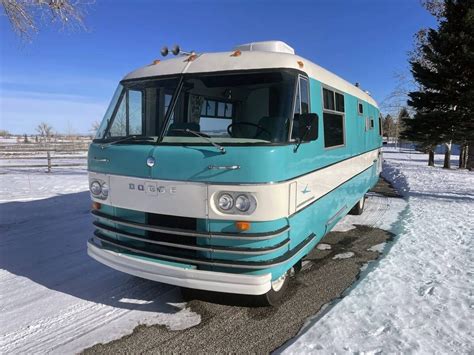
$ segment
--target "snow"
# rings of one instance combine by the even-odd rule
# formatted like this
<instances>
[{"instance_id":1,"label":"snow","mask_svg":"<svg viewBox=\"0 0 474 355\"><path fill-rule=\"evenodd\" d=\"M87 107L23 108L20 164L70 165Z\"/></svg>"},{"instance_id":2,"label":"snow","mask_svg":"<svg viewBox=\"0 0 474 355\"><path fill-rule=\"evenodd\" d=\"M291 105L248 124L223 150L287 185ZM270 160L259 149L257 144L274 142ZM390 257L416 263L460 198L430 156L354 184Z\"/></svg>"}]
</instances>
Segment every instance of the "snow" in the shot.
<instances>
[{"instance_id":1,"label":"snow","mask_svg":"<svg viewBox=\"0 0 474 355\"><path fill-rule=\"evenodd\" d=\"M373 246L367 249L369 251L381 253L383 252L387 243L384 242Z\"/></svg>"},{"instance_id":2,"label":"snow","mask_svg":"<svg viewBox=\"0 0 474 355\"><path fill-rule=\"evenodd\" d=\"M408 204L399 217L388 229L398 235L384 250L387 254L376 263L376 267L366 267L361 278L346 294L342 299L318 314L302 330L299 336L279 352L288 353L361 353L365 354L386 353L473 353L472 300L472 238L474 234L474 173L463 170L426 167L427 156L411 150L399 151L389 147L384 153L384 176L404 194ZM350 227L351 223L347 221L342 222L343 227ZM442 160L442 156L436 156L436 162Z\"/></svg>"},{"instance_id":3,"label":"snow","mask_svg":"<svg viewBox=\"0 0 474 355\"><path fill-rule=\"evenodd\" d=\"M87 172L85 168L53 168L52 173L46 173L46 168L23 168L19 169L10 168L0 170L0 203L4 202L19 201L30 201L79 192L88 190L88 183Z\"/></svg>"},{"instance_id":4,"label":"snow","mask_svg":"<svg viewBox=\"0 0 474 355\"><path fill-rule=\"evenodd\" d=\"M89 213L90 201L86 171L79 169L55 169L48 174L40 170L5 170L0 176L0 235L0 354L31 353L76 353L97 343L110 341L131 333L138 324L160 324L171 330L180 330L199 324L201 320L200 316L186 308L176 287L137 278L111 269L96 262L86 254L86 242L93 232L92 219Z\"/></svg>"},{"instance_id":5,"label":"snow","mask_svg":"<svg viewBox=\"0 0 474 355\"><path fill-rule=\"evenodd\" d=\"M317 249L320 250L331 250L331 245L329 244L321 243L317 245Z\"/></svg>"},{"instance_id":6,"label":"snow","mask_svg":"<svg viewBox=\"0 0 474 355\"><path fill-rule=\"evenodd\" d=\"M344 252L346 253L342 253L336 254L333 258L334 260L341 259L347 259L353 257L355 254L352 252Z\"/></svg>"}]
</instances>

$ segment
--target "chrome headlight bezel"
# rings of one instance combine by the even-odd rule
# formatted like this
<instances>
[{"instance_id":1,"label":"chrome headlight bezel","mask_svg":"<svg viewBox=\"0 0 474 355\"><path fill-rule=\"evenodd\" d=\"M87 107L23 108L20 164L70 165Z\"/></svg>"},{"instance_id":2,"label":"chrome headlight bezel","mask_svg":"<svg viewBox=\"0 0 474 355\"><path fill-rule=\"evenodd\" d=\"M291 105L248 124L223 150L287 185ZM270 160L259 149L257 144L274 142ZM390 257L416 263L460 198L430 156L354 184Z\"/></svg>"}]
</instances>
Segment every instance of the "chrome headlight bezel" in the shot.
<instances>
[{"instance_id":1,"label":"chrome headlight bezel","mask_svg":"<svg viewBox=\"0 0 474 355\"><path fill-rule=\"evenodd\" d=\"M94 198L103 200L107 199L109 192L109 187L107 183L105 181L97 179L93 179L90 181L89 188L90 192L93 197Z\"/></svg>"},{"instance_id":2,"label":"chrome headlight bezel","mask_svg":"<svg viewBox=\"0 0 474 355\"><path fill-rule=\"evenodd\" d=\"M257 200L253 193L248 192L244 192L236 191L235 192L229 191L222 191L215 194L214 200L214 204L217 210L222 213L226 214L235 215L250 215L256 210L257 206ZM232 198L232 204L231 208L227 209L223 209L220 205L220 201L223 196L228 196ZM248 200L248 207L242 209L237 207L237 198Z\"/></svg>"},{"instance_id":3,"label":"chrome headlight bezel","mask_svg":"<svg viewBox=\"0 0 474 355\"><path fill-rule=\"evenodd\" d=\"M217 200L217 205L220 210L223 211L227 212L234 208L234 203L235 203L234 199L231 194L225 193L221 193L223 194L220 194ZM227 205L229 207L224 207Z\"/></svg>"},{"instance_id":4,"label":"chrome headlight bezel","mask_svg":"<svg viewBox=\"0 0 474 355\"><path fill-rule=\"evenodd\" d=\"M90 184L90 192L95 196L100 196L102 192L102 187L99 181L97 180L93 180Z\"/></svg>"}]
</instances>

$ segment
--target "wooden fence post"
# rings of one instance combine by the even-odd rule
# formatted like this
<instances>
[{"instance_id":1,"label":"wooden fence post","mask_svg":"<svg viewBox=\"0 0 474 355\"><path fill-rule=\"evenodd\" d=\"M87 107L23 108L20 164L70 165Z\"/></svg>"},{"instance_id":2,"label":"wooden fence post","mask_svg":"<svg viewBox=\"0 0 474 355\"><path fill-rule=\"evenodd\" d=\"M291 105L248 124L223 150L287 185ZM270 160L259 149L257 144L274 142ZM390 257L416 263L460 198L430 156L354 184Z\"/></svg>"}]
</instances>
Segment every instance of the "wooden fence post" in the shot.
<instances>
[{"instance_id":1,"label":"wooden fence post","mask_svg":"<svg viewBox=\"0 0 474 355\"><path fill-rule=\"evenodd\" d=\"M50 152L48 149L47 154L47 172L50 173L51 171L51 159Z\"/></svg>"}]
</instances>

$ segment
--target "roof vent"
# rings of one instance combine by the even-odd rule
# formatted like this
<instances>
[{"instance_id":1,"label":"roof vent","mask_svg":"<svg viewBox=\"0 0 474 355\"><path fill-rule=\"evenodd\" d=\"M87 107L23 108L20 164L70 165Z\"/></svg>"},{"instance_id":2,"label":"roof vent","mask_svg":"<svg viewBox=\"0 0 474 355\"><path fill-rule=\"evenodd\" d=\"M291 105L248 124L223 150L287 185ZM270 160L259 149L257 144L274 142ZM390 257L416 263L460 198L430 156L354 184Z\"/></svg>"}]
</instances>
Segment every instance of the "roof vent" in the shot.
<instances>
[{"instance_id":1,"label":"roof vent","mask_svg":"<svg viewBox=\"0 0 474 355\"><path fill-rule=\"evenodd\" d=\"M295 54L294 49L287 44L281 41L262 41L260 42L255 42L239 45L233 49L235 50L246 51L260 51L273 52L284 53Z\"/></svg>"}]
</instances>

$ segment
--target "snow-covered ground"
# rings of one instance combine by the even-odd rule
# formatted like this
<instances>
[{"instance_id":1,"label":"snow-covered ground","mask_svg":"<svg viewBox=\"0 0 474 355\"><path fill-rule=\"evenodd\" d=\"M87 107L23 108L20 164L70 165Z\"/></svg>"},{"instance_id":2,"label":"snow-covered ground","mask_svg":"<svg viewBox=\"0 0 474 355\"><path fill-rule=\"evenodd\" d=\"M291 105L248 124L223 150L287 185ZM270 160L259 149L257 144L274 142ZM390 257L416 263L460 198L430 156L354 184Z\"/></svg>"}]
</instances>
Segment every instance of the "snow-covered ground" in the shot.
<instances>
[{"instance_id":1,"label":"snow-covered ground","mask_svg":"<svg viewBox=\"0 0 474 355\"><path fill-rule=\"evenodd\" d=\"M0 175L0 240L0 354L39 353L74 353L100 342L106 342L131 333L138 324L160 324L172 329L183 329L200 323L200 316L188 310L182 302L178 288L133 277L110 269L92 260L86 253L86 241L92 234L92 219L89 213L90 201L86 171L78 169L54 169L53 173L47 174L42 170L3 171Z\"/></svg>"},{"instance_id":2,"label":"snow-covered ground","mask_svg":"<svg viewBox=\"0 0 474 355\"><path fill-rule=\"evenodd\" d=\"M0 203L4 202L19 201L28 201L69 194L88 190L87 170L84 168L53 168L53 173L46 173L46 168L31 168L27 169L23 168L19 169L9 168L0 170Z\"/></svg>"},{"instance_id":3,"label":"snow-covered ground","mask_svg":"<svg viewBox=\"0 0 474 355\"><path fill-rule=\"evenodd\" d=\"M450 171L425 167L426 156L413 152L403 153L387 150L385 173L408 197L408 205L403 199L387 199L372 193L367 200L365 213L361 216L346 216L335 229L341 231L350 229L355 224L364 224L393 231L398 235L396 242L385 248L386 255L349 293L346 297L310 322L301 335L286 351L292 353L319 351L326 353L363 352L472 352L472 303L469 298L472 292L472 263L469 253L474 221L474 173L454 170ZM0 353L74 353L99 342L106 342L131 333L137 324L161 324L171 329L183 329L200 323L201 317L187 309L175 287L133 277L110 269L89 258L86 253L86 241L92 234L92 220L89 211L90 202L85 169L53 169L53 173L47 175L42 169L0 171L0 349ZM385 245L378 245L377 249L382 250Z\"/></svg>"},{"instance_id":4,"label":"snow-covered ground","mask_svg":"<svg viewBox=\"0 0 474 355\"><path fill-rule=\"evenodd\" d=\"M470 354L474 353L473 322L473 274L472 239L474 235L474 173L461 170L447 170L426 166L427 156L410 150L400 152L390 148L385 150L384 176L394 184L406 197L408 204L397 223L391 224L390 229L398 235L384 257L350 290L346 296L310 321L297 338L280 351L286 353L341 353L374 354L383 353ZM442 156L436 156L437 161L442 160Z\"/></svg>"}]
</instances>

